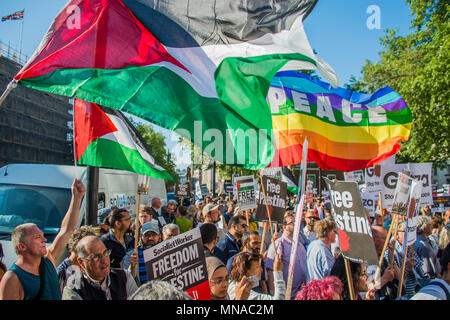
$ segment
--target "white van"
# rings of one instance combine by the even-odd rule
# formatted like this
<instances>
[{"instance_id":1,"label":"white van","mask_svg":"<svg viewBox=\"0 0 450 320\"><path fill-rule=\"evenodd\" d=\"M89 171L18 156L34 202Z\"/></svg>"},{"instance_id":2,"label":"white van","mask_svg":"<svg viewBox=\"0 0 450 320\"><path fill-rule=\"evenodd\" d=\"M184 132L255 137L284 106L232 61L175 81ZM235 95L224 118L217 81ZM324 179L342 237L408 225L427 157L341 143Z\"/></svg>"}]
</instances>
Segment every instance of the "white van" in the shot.
<instances>
[{"instance_id":1,"label":"white van","mask_svg":"<svg viewBox=\"0 0 450 320\"><path fill-rule=\"evenodd\" d=\"M4 253L3 263L9 268L17 258L11 244L11 234L16 226L24 223L33 222L43 231L47 241L51 243L59 231L62 220L68 209L71 197L71 186L75 177L81 179L86 187L87 167L59 165L33 164L11 164L0 168L0 240ZM126 208L134 219L137 207L137 190L139 175L135 173L119 170L99 168L98 209L116 206L120 208ZM150 178L150 186L158 192L155 196L166 199L165 184L164 180ZM84 224L86 213L86 203L84 198L80 210L79 226Z\"/></svg>"}]
</instances>

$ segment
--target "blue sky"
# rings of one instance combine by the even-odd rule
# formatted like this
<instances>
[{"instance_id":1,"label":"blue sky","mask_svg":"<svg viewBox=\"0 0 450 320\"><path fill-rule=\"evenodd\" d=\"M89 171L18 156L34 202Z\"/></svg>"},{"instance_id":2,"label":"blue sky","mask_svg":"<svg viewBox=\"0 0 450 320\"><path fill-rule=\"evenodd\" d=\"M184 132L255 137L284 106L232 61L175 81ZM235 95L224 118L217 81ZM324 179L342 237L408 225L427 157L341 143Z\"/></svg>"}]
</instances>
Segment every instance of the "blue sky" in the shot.
<instances>
[{"instance_id":1,"label":"blue sky","mask_svg":"<svg viewBox=\"0 0 450 320\"><path fill-rule=\"evenodd\" d=\"M351 76L361 77L360 71L366 60L377 61L379 57L378 53L383 50L378 39L384 35L384 29L397 29L400 35L405 35L410 32L409 26L412 18L408 7L404 0L319 0L316 6L304 23L305 29L312 47L320 57L330 64L336 72L339 78L341 86L349 81ZM25 8L25 18L23 26L22 52L29 57L38 46L54 18L65 4L67 0L21 0L7 1L3 0L0 9L0 16L8 15ZM22 21L0 22L0 41L13 47L19 49ZM373 11L367 12L368 6L377 6L380 10L380 29L368 29L367 20L373 16ZM169 131L162 128L156 128L156 131L163 133L170 149L174 150L176 143ZM186 161L182 161L180 152L176 149L175 154L179 161L178 167L183 168L187 166Z\"/></svg>"}]
</instances>

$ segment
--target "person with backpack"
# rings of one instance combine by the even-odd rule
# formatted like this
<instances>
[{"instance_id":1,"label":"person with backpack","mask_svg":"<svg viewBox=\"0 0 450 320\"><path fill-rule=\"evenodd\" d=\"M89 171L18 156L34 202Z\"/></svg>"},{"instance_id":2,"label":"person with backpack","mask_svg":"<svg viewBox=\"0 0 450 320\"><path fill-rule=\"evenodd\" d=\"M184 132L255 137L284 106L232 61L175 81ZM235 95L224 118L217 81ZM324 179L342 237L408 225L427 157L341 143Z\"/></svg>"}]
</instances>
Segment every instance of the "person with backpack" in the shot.
<instances>
[{"instance_id":1,"label":"person with backpack","mask_svg":"<svg viewBox=\"0 0 450 320\"><path fill-rule=\"evenodd\" d=\"M430 280L409 300L450 300L450 272L449 268L450 260L450 244L447 244L446 248L443 251L441 257L441 265L442 269L441 278L437 279Z\"/></svg>"}]
</instances>

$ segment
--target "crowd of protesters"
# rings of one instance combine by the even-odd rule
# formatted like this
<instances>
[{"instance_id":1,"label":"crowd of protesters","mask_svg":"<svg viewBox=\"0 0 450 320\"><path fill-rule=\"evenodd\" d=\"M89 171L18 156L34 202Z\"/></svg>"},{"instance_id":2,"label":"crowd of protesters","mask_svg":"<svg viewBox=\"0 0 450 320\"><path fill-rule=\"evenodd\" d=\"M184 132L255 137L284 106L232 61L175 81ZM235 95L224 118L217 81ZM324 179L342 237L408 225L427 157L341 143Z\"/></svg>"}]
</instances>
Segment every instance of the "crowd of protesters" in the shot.
<instances>
[{"instance_id":1,"label":"crowd of protesters","mask_svg":"<svg viewBox=\"0 0 450 320\"><path fill-rule=\"evenodd\" d=\"M97 226L82 226L76 230L81 200L86 190L81 181L75 179L72 188L72 199L57 236L48 249L43 232L34 223L17 226L12 234L12 244L19 259L8 269L0 263L0 300L125 300L192 299L189 295L164 281L148 279L143 253L147 249L194 228L199 228L204 248L211 298L217 300L286 300L289 263L294 234L296 196L291 196L282 224L267 227L269 223L254 221L255 210L240 210L235 198L224 195L202 199L189 199L180 204L173 200L164 205L159 198L152 199L151 205L139 208L137 225L127 209L111 208L99 210ZM378 212L369 218L376 253L382 262L380 267L349 261L351 280L349 284L345 261L340 252L337 231L330 204L319 198L304 208L295 259L290 300L349 300L353 297L359 300L380 300L407 299L448 300L450 288L449 255L450 211L433 214L428 206L423 207L417 222L417 239L406 259L403 287L399 289L403 256L402 247L405 234L405 222L400 220L396 233L387 239L392 217L388 211ZM135 250L135 235L139 240ZM383 246L387 247L382 260Z\"/></svg>"}]
</instances>

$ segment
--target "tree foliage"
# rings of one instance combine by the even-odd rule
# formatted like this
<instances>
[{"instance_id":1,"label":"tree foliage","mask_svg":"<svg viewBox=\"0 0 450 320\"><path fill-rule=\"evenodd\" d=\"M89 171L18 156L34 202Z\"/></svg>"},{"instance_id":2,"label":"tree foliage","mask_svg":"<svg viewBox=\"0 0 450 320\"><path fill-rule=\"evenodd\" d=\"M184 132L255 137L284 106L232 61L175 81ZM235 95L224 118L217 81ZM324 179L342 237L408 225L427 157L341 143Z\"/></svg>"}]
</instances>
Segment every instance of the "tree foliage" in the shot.
<instances>
[{"instance_id":1,"label":"tree foliage","mask_svg":"<svg viewBox=\"0 0 450 320\"><path fill-rule=\"evenodd\" d=\"M386 30L386 35L380 39L384 49L380 54L380 61L373 63L367 60L362 69L362 79L357 80L354 76L346 87L359 92L372 92L387 85L400 94L409 106L413 116L413 126L409 141L403 143L401 151L397 155L397 159L401 162L425 162L430 161L439 166L445 165L449 157L449 126L450 112L449 108L450 86L448 67L450 63L450 24L449 13L450 5L449 1L433 0L406 0L414 17L411 23L412 32L406 36L399 36L396 30Z\"/></svg>"},{"instance_id":2,"label":"tree foliage","mask_svg":"<svg viewBox=\"0 0 450 320\"><path fill-rule=\"evenodd\" d=\"M179 182L179 178L176 172L176 168L174 156L166 149L165 137L162 134L155 132L152 126L148 124L138 123L135 122L130 119L133 124L144 140L148 148L156 163L157 164L162 167L174 178L175 182ZM165 179L166 186L170 187L174 185L174 181Z\"/></svg>"}]
</instances>

